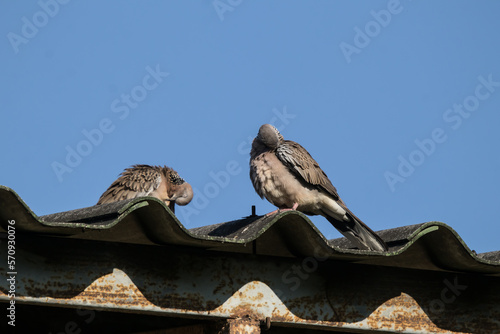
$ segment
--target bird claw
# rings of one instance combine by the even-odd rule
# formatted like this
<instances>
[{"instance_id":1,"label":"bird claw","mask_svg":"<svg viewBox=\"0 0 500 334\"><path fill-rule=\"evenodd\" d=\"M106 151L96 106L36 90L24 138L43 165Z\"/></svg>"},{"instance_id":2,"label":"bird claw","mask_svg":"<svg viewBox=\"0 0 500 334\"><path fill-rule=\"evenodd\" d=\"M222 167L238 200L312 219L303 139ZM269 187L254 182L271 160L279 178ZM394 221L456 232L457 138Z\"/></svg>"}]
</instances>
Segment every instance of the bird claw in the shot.
<instances>
[{"instance_id":1,"label":"bird claw","mask_svg":"<svg viewBox=\"0 0 500 334\"><path fill-rule=\"evenodd\" d=\"M275 210L264 215L266 217L272 216L273 215L279 212L279 209Z\"/></svg>"},{"instance_id":2,"label":"bird claw","mask_svg":"<svg viewBox=\"0 0 500 334\"><path fill-rule=\"evenodd\" d=\"M295 211L297 209L298 205L298 203L293 203L295 204L291 207L293 208L278 208L278 209L266 214L265 213L265 217L267 217L275 214L278 213L289 211Z\"/></svg>"}]
</instances>

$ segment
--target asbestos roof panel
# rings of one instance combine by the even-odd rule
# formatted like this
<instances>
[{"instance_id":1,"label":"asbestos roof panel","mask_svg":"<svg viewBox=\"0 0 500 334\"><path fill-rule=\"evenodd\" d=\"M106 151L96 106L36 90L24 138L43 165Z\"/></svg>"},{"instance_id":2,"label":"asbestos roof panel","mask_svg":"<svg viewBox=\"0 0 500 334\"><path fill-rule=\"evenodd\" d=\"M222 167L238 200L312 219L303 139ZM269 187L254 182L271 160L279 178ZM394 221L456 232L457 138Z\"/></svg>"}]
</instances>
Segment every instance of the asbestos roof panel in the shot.
<instances>
[{"instance_id":1,"label":"asbestos roof panel","mask_svg":"<svg viewBox=\"0 0 500 334\"><path fill-rule=\"evenodd\" d=\"M401 227L377 232L387 243L390 249L386 253L353 249L348 240L343 238L328 241L305 215L296 211L289 211L269 216L251 216L228 222L191 229L186 229L173 213L160 201L151 196L53 214L38 217L12 189L0 185L0 232L6 232L8 220L15 219L16 233L26 233L38 235L112 242L153 245L172 245L186 247L194 247L229 252L291 257L323 257L336 260L367 264L427 270L452 271L478 273L500 276L500 251L486 253L478 255L471 251L458 234L449 226L440 222L431 222Z\"/></svg>"}]
</instances>

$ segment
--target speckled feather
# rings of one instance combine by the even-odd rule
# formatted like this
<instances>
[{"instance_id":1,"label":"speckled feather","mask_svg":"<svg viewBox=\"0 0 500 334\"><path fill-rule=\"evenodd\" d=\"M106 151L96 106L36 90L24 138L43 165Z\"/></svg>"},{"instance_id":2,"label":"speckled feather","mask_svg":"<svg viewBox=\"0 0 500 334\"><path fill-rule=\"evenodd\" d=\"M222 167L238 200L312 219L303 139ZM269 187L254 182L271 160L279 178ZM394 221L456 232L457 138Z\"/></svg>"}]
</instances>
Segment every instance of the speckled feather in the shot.
<instances>
[{"instance_id":1,"label":"speckled feather","mask_svg":"<svg viewBox=\"0 0 500 334\"><path fill-rule=\"evenodd\" d=\"M297 143L289 140L284 140L281 145L277 148L275 153L276 155L282 163L308 183L319 187L329 193L335 200L339 200L339 196L336 189L331 182L324 171L320 167L318 163L314 160L307 150Z\"/></svg>"},{"instance_id":2,"label":"speckled feather","mask_svg":"<svg viewBox=\"0 0 500 334\"><path fill-rule=\"evenodd\" d=\"M163 201L174 211L174 203L181 205L186 205L192 199L192 191L191 186L180 177L176 171L169 167L165 166L152 166L139 164L125 169L120 175L102 195L97 204L101 204L114 202L122 200L145 196L151 196L156 197Z\"/></svg>"},{"instance_id":3,"label":"speckled feather","mask_svg":"<svg viewBox=\"0 0 500 334\"><path fill-rule=\"evenodd\" d=\"M296 205L298 210L307 214L322 215L337 229L361 249L386 250L387 247L381 238L349 210L340 198L336 189L319 165L306 150L298 143L284 139L277 129L266 123L260 129L252 144L250 164L250 177L257 193L281 209L288 209Z\"/></svg>"}]
</instances>

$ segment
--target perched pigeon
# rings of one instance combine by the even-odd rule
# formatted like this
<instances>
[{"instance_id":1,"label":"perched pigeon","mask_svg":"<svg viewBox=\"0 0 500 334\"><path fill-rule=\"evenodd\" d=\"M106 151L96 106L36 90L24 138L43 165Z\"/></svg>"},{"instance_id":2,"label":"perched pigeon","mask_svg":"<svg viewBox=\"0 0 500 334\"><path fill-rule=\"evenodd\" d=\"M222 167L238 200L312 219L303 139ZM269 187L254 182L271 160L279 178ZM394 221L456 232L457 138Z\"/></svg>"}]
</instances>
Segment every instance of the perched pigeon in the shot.
<instances>
[{"instance_id":1,"label":"perched pigeon","mask_svg":"<svg viewBox=\"0 0 500 334\"><path fill-rule=\"evenodd\" d=\"M102 204L114 202L122 200L145 196L150 196L155 197L165 202L168 207L174 212L175 203L182 206L188 204L193 197L192 187L180 177L176 171L168 167L153 166L138 164L124 170L116 181L114 181L108 189L101 196L97 204Z\"/></svg>"},{"instance_id":2,"label":"perched pigeon","mask_svg":"<svg viewBox=\"0 0 500 334\"><path fill-rule=\"evenodd\" d=\"M285 140L276 128L269 124L265 124L260 127L259 132L252 144L250 164L250 177L256 191L261 197L266 199L281 210L295 209L310 215L322 215L337 229L360 249L382 251L386 251L387 247L383 240L349 210L339 196L336 189L318 164L304 148L296 142Z\"/></svg>"}]
</instances>

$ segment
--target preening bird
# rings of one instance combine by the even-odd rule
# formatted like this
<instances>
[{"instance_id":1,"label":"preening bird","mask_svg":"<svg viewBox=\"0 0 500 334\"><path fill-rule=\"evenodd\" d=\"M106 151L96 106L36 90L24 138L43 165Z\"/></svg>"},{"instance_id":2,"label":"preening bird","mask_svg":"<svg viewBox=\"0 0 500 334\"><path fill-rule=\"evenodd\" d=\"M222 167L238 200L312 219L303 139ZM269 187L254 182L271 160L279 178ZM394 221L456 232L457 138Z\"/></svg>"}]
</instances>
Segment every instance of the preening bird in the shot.
<instances>
[{"instance_id":1,"label":"preening bird","mask_svg":"<svg viewBox=\"0 0 500 334\"><path fill-rule=\"evenodd\" d=\"M250 177L254 187L259 196L266 199L281 210L297 210L310 215L322 215L337 229L360 249L382 251L386 251L387 247L384 241L373 231L349 210L338 194L336 189L332 184L326 174L308 152L299 144L289 140L285 140L276 128L269 124L265 124L260 127L257 137L253 141L250 156Z\"/></svg>"},{"instance_id":2,"label":"preening bird","mask_svg":"<svg viewBox=\"0 0 500 334\"><path fill-rule=\"evenodd\" d=\"M191 185L181 178L177 172L169 167L153 166L138 164L125 169L120 175L101 196L97 204L102 204L140 197L149 196L155 197L165 202L168 207L174 212L175 203L182 206L187 204L193 199L193 193Z\"/></svg>"}]
</instances>

